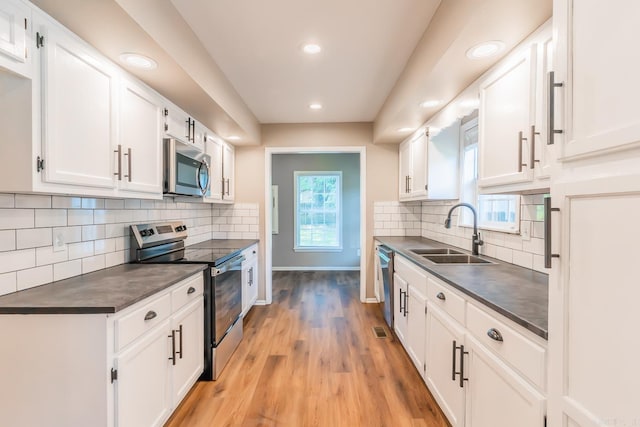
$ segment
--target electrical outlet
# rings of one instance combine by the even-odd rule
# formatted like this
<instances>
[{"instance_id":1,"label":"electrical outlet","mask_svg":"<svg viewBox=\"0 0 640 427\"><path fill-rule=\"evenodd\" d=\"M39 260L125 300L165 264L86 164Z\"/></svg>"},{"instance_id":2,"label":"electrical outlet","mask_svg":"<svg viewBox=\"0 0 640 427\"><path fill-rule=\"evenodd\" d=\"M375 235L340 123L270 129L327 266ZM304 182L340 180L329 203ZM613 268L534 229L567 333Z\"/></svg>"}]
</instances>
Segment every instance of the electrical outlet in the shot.
<instances>
[{"instance_id":1,"label":"electrical outlet","mask_svg":"<svg viewBox=\"0 0 640 427\"><path fill-rule=\"evenodd\" d=\"M521 230L520 234L523 241L529 241L531 238L531 221L525 221L521 222Z\"/></svg>"},{"instance_id":2,"label":"electrical outlet","mask_svg":"<svg viewBox=\"0 0 640 427\"><path fill-rule=\"evenodd\" d=\"M57 252L64 251L66 248L66 242L65 244L63 233L59 232L55 234L53 244L53 252Z\"/></svg>"}]
</instances>

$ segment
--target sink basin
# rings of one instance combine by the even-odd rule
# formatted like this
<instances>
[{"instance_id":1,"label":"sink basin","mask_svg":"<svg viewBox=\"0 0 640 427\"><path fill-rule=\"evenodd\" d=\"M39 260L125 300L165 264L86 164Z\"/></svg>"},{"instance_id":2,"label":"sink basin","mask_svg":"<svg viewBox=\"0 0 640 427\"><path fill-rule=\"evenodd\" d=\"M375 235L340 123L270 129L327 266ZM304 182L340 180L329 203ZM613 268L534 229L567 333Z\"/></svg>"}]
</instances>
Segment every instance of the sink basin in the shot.
<instances>
[{"instance_id":1,"label":"sink basin","mask_svg":"<svg viewBox=\"0 0 640 427\"><path fill-rule=\"evenodd\" d=\"M423 255L424 258L428 260L437 264L457 264L490 265L494 265L494 263L485 259L473 255L469 255L458 253L459 254L441 255Z\"/></svg>"},{"instance_id":2,"label":"sink basin","mask_svg":"<svg viewBox=\"0 0 640 427\"><path fill-rule=\"evenodd\" d=\"M416 254L421 255L439 255L460 254L464 254L461 252L453 249L445 248L423 248L421 249L410 249L410 251Z\"/></svg>"}]
</instances>

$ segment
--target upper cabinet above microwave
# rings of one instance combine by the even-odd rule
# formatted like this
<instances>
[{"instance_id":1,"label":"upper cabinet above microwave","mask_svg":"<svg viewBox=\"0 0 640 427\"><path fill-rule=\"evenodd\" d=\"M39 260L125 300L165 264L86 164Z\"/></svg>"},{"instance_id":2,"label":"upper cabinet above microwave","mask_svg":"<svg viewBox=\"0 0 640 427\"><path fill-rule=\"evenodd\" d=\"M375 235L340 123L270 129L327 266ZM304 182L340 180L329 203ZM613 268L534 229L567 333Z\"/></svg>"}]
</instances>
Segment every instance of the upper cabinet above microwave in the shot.
<instances>
[{"instance_id":1,"label":"upper cabinet above microwave","mask_svg":"<svg viewBox=\"0 0 640 427\"><path fill-rule=\"evenodd\" d=\"M479 134L479 172L478 187L482 193L511 193L541 191L549 188L549 174L555 156L552 148L547 143L547 115L550 109L548 92L546 88L546 77L552 66L553 50L551 31L551 22L547 22L518 48L483 78L480 83Z\"/></svg>"},{"instance_id":2,"label":"upper cabinet above microwave","mask_svg":"<svg viewBox=\"0 0 640 427\"><path fill-rule=\"evenodd\" d=\"M31 49L28 45L29 38L28 33L31 23L31 13L29 7L23 3L13 0L3 0L0 4L0 69L4 67L9 70L16 73L27 76L31 76L31 71L29 66Z\"/></svg>"}]
</instances>

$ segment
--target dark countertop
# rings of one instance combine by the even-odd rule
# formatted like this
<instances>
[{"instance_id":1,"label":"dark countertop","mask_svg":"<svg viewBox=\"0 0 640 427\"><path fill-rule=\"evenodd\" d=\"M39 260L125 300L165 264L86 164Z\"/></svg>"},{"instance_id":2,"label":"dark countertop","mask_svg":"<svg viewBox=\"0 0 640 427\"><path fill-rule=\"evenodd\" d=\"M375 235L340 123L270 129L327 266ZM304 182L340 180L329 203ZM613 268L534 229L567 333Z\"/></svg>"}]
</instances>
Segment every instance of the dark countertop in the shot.
<instances>
[{"instance_id":1,"label":"dark countertop","mask_svg":"<svg viewBox=\"0 0 640 427\"><path fill-rule=\"evenodd\" d=\"M548 340L548 275L500 261L496 259L482 256L492 261L496 265L446 265L433 263L409 251L409 249L426 248L446 248L460 249L429 239L418 237L396 237L376 236L374 239L388 246L396 252L450 285L531 331L543 338Z\"/></svg>"},{"instance_id":2,"label":"dark countertop","mask_svg":"<svg viewBox=\"0 0 640 427\"><path fill-rule=\"evenodd\" d=\"M240 251L245 249L260 241L256 239L212 239L206 241L191 245L187 246L187 249L195 248L198 249L226 249L230 251L230 253Z\"/></svg>"},{"instance_id":3,"label":"dark countertop","mask_svg":"<svg viewBox=\"0 0 640 427\"><path fill-rule=\"evenodd\" d=\"M55 282L0 297L0 314L70 314L115 313L162 290L167 288L192 275L202 271L208 266L204 264L125 264Z\"/></svg>"}]
</instances>

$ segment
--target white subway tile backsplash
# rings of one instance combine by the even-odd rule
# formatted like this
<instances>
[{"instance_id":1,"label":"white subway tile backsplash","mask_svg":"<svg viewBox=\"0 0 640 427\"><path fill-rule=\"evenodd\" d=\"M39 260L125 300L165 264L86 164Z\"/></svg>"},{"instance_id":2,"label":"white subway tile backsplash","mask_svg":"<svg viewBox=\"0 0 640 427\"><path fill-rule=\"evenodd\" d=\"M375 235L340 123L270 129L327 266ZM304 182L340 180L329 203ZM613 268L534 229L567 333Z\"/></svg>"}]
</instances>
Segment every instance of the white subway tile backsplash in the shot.
<instances>
[{"instance_id":1,"label":"white subway tile backsplash","mask_svg":"<svg viewBox=\"0 0 640 427\"><path fill-rule=\"evenodd\" d=\"M82 239L81 230L81 226L73 226L69 227L53 227L53 236L54 242L58 236L59 236L63 244L73 243L80 242Z\"/></svg>"},{"instance_id":2,"label":"white subway tile backsplash","mask_svg":"<svg viewBox=\"0 0 640 427\"><path fill-rule=\"evenodd\" d=\"M53 207L52 206L51 196L39 195L33 195L15 194L15 208L43 208L45 209Z\"/></svg>"},{"instance_id":3,"label":"white subway tile backsplash","mask_svg":"<svg viewBox=\"0 0 640 427\"><path fill-rule=\"evenodd\" d=\"M121 199L105 199L105 209L124 209L125 204L125 200Z\"/></svg>"},{"instance_id":4,"label":"white subway tile backsplash","mask_svg":"<svg viewBox=\"0 0 640 427\"><path fill-rule=\"evenodd\" d=\"M82 274L82 260L80 259L59 263L53 265L53 281L61 280Z\"/></svg>"},{"instance_id":5,"label":"white subway tile backsplash","mask_svg":"<svg viewBox=\"0 0 640 427\"><path fill-rule=\"evenodd\" d=\"M80 197L58 196L52 196L52 208L74 209L78 209L82 207L82 200Z\"/></svg>"},{"instance_id":6,"label":"white subway tile backsplash","mask_svg":"<svg viewBox=\"0 0 640 427\"><path fill-rule=\"evenodd\" d=\"M50 227L67 226L67 210L63 209L35 209L35 227Z\"/></svg>"},{"instance_id":7,"label":"white subway tile backsplash","mask_svg":"<svg viewBox=\"0 0 640 427\"><path fill-rule=\"evenodd\" d=\"M125 199L124 209L140 209L141 205L141 201L137 199Z\"/></svg>"},{"instance_id":8,"label":"white subway tile backsplash","mask_svg":"<svg viewBox=\"0 0 640 427\"><path fill-rule=\"evenodd\" d=\"M35 229L22 229L16 230L16 249L23 249L46 246L52 245L52 228L37 228Z\"/></svg>"},{"instance_id":9,"label":"white subway tile backsplash","mask_svg":"<svg viewBox=\"0 0 640 427\"><path fill-rule=\"evenodd\" d=\"M10 251L16 249L16 230L2 230L0 233L0 251Z\"/></svg>"},{"instance_id":10,"label":"white subway tile backsplash","mask_svg":"<svg viewBox=\"0 0 640 427\"><path fill-rule=\"evenodd\" d=\"M115 252L110 252L105 254L105 264L106 268L119 265L130 261L127 259L128 251L117 251Z\"/></svg>"},{"instance_id":11,"label":"white subway tile backsplash","mask_svg":"<svg viewBox=\"0 0 640 427\"><path fill-rule=\"evenodd\" d=\"M53 269L52 264L25 270L17 271L17 289L22 290L45 284L53 281Z\"/></svg>"},{"instance_id":12,"label":"white subway tile backsplash","mask_svg":"<svg viewBox=\"0 0 640 427\"><path fill-rule=\"evenodd\" d=\"M519 251L514 250L512 254L512 263L529 269L533 269L533 254L531 253Z\"/></svg>"},{"instance_id":13,"label":"white subway tile backsplash","mask_svg":"<svg viewBox=\"0 0 640 427\"><path fill-rule=\"evenodd\" d=\"M15 195L13 194L0 194L0 208L14 208L15 206Z\"/></svg>"},{"instance_id":14,"label":"white subway tile backsplash","mask_svg":"<svg viewBox=\"0 0 640 427\"><path fill-rule=\"evenodd\" d=\"M17 272L9 272L11 273L0 274L0 295L4 295L10 293L17 292Z\"/></svg>"},{"instance_id":15,"label":"white subway tile backsplash","mask_svg":"<svg viewBox=\"0 0 640 427\"><path fill-rule=\"evenodd\" d=\"M82 227L82 240L84 241L93 240L104 239L106 235L106 229L105 225L86 225Z\"/></svg>"},{"instance_id":16,"label":"white subway tile backsplash","mask_svg":"<svg viewBox=\"0 0 640 427\"><path fill-rule=\"evenodd\" d=\"M88 242L74 243L68 245L69 259L72 260L92 256L94 255L94 241L86 241Z\"/></svg>"},{"instance_id":17,"label":"white subway tile backsplash","mask_svg":"<svg viewBox=\"0 0 640 427\"><path fill-rule=\"evenodd\" d=\"M0 252L0 273L4 273L19 270L35 267L35 249L27 249L25 250L20 250L4 252Z\"/></svg>"},{"instance_id":18,"label":"white subway tile backsplash","mask_svg":"<svg viewBox=\"0 0 640 427\"><path fill-rule=\"evenodd\" d=\"M82 274L88 273L106 268L106 263L105 254L100 254L102 255L98 255L91 257L82 259Z\"/></svg>"},{"instance_id":19,"label":"white subway tile backsplash","mask_svg":"<svg viewBox=\"0 0 640 427\"><path fill-rule=\"evenodd\" d=\"M94 211L87 209L74 209L68 211L68 225L72 226L75 225L84 225L93 224L94 217L93 216Z\"/></svg>"},{"instance_id":20,"label":"white subway tile backsplash","mask_svg":"<svg viewBox=\"0 0 640 427\"><path fill-rule=\"evenodd\" d=\"M94 241L94 251L95 255L108 253L116 251L116 239L103 239Z\"/></svg>"},{"instance_id":21,"label":"white subway tile backsplash","mask_svg":"<svg viewBox=\"0 0 640 427\"><path fill-rule=\"evenodd\" d=\"M33 228L35 223L34 218L34 209L0 209L0 230L7 229L14 229Z\"/></svg>"},{"instance_id":22,"label":"white subway tile backsplash","mask_svg":"<svg viewBox=\"0 0 640 427\"><path fill-rule=\"evenodd\" d=\"M103 199L87 198L82 198L81 203L82 210L83 209L103 209L105 205L105 200Z\"/></svg>"},{"instance_id":23,"label":"white subway tile backsplash","mask_svg":"<svg viewBox=\"0 0 640 427\"><path fill-rule=\"evenodd\" d=\"M68 260L68 249L66 248L61 251L53 251L53 246L44 247L36 248L36 265L39 266L58 263L63 262Z\"/></svg>"}]
</instances>

